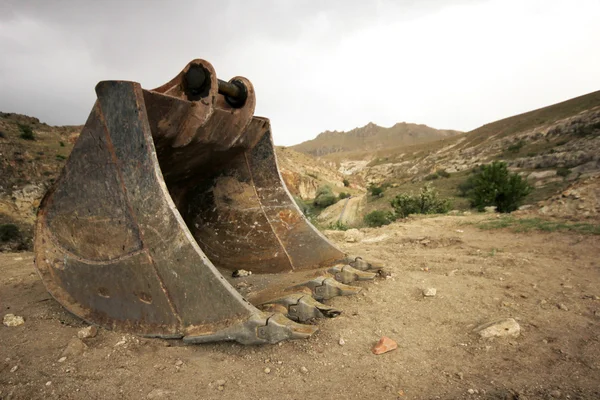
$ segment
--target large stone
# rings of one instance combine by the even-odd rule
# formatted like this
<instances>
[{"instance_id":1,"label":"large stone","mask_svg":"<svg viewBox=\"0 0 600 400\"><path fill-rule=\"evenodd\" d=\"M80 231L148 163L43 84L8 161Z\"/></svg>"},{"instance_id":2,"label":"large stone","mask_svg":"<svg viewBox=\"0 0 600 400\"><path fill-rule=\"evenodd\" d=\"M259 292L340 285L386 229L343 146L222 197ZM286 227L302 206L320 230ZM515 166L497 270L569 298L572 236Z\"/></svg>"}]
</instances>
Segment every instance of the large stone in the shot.
<instances>
[{"instance_id":1,"label":"large stone","mask_svg":"<svg viewBox=\"0 0 600 400\"><path fill-rule=\"evenodd\" d=\"M505 319L494 321L480 326L474 329L482 338L505 337L518 337L520 334L520 325L512 318Z\"/></svg>"},{"instance_id":2,"label":"large stone","mask_svg":"<svg viewBox=\"0 0 600 400\"><path fill-rule=\"evenodd\" d=\"M73 356L78 356L82 354L87 348L87 346L80 339L76 338L75 338L71 340L63 351L61 355L62 356L66 357Z\"/></svg>"}]
</instances>

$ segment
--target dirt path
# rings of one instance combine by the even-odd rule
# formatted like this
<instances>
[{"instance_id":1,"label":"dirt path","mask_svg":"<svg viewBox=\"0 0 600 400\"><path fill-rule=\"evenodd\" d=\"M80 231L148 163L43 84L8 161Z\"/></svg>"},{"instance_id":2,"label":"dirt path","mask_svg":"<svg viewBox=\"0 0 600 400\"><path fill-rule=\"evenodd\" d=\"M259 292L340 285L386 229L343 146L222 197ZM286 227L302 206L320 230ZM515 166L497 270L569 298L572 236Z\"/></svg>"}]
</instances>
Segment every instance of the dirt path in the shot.
<instances>
[{"instance_id":1,"label":"dirt path","mask_svg":"<svg viewBox=\"0 0 600 400\"><path fill-rule=\"evenodd\" d=\"M339 243L347 251L387 265L394 273L391 278L361 285L365 290L357 296L333 299L331 303L345 312L338 318L318 321L321 331L309 340L288 342L272 346L246 347L231 343L185 346L177 341L141 338L100 329L96 337L84 340L86 348L71 346L71 354L62 362L58 361L71 340L77 345L77 331L86 325L63 310L47 293L34 271L31 253L0 254L0 317L9 312L25 317L25 324L17 327L0 326L0 399L401 399L596 399L600 398L600 290L600 237L557 233L516 234L506 231L482 231L469 223L490 216L446 217L415 219L377 229L366 229L361 243ZM523 329L519 338L488 340L479 339L471 330L479 324L505 317L514 317ZM369 350L383 334L398 341L399 349L377 357ZM424 299L422 289L436 287L437 296Z\"/></svg>"}]
</instances>

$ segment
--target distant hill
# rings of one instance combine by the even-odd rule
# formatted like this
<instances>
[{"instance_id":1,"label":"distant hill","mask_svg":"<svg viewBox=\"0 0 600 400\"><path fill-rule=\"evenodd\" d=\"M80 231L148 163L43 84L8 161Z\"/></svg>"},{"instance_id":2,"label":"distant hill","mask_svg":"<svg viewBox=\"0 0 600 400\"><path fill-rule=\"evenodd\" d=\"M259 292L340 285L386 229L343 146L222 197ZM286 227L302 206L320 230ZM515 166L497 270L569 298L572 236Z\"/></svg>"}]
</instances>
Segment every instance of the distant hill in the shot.
<instances>
[{"instance_id":1,"label":"distant hill","mask_svg":"<svg viewBox=\"0 0 600 400\"><path fill-rule=\"evenodd\" d=\"M428 142L454 136L462 132L451 130L438 130L425 125L402 122L388 128L382 127L372 123L346 132L340 131L326 131L320 134L316 138L290 147L296 151L319 157L334 153L344 153L360 151L375 151L391 147L406 146Z\"/></svg>"}]
</instances>

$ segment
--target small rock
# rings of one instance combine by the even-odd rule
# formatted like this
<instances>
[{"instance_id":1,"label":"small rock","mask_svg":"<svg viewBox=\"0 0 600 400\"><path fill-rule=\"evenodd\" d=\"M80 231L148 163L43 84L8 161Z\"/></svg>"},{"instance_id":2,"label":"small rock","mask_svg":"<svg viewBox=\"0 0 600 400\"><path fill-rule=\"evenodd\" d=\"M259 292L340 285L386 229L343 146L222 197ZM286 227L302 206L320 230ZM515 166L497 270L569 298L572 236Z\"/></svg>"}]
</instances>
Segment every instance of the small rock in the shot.
<instances>
[{"instance_id":1,"label":"small rock","mask_svg":"<svg viewBox=\"0 0 600 400\"><path fill-rule=\"evenodd\" d=\"M220 379L216 381L215 380L215 384L218 386L224 386L226 384L226 380L222 379Z\"/></svg>"},{"instance_id":2,"label":"small rock","mask_svg":"<svg viewBox=\"0 0 600 400\"><path fill-rule=\"evenodd\" d=\"M304 366L303 365L300 369L301 372L305 374L308 373L308 369Z\"/></svg>"},{"instance_id":3,"label":"small rock","mask_svg":"<svg viewBox=\"0 0 600 400\"><path fill-rule=\"evenodd\" d=\"M559 398L563 395L562 394L560 390L554 390L549 393L551 397L555 398Z\"/></svg>"},{"instance_id":4,"label":"small rock","mask_svg":"<svg viewBox=\"0 0 600 400\"><path fill-rule=\"evenodd\" d=\"M89 326L84 328L83 328L78 331L77 335L79 339L93 338L97 335L98 329L96 326Z\"/></svg>"},{"instance_id":5,"label":"small rock","mask_svg":"<svg viewBox=\"0 0 600 400\"><path fill-rule=\"evenodd\" d=\"M485 212L488 213L495 213L497 209L497 207L495 206L486 206L488 207L484 207Z\"/></svg>"},{"instance_id":6,"label":"small rock","mask_svg":"<svg viewBox=\"0 0 600 400\"><path fill-rule=\"evenodd\" d=\"M19 365L16 365L14 366L10 369L11 374L12 373L13 373L17 371L19 367L17 366Z\"/></svg>"},{"instance_id":7,"label":"small rock","mask_svg":"<svg viewBox=\"0 0 600 400\"><path fill-rule=\"evenodd\" d=\"M384 336L383 336L373 348L372 350L373 354L378 355L397 349L397 343L393 340L388 337Z\"/></svg>"},{"instance_id":8,"label":"small rock","mask_svg":"<svg viewBox=\"0 0 600 400\"><path fill-rule=\"evenodd\" d=\"M472 395L473 394L475 394L475 390L470 388L470 389L467 390L468 393Z\"/></svg>"},{"instance_id":9,"label":"small rock","mask_svg":"<svg viewBox=\"0 0 600 400\"><path fill-rule=\"evenodd\" d=\"M461 380L465 379L464 378L464 376L462 372L458 372L460 373L457 373L457 377Z\"/></svg>"},{"instance_id":10,"label":"small rock","mask_svg":"<svg viewBox=\"0 0 600 400\"><path fill-rule=\"evenodd\" d=\"M499 320L482 325L474 329L482 338L503 337L518 337L520 334L520 325L512 317L507 319Z\"/></svg>"},{"instance_id":11,"label":"small rock","mask_svg":"<svg viewBox=\"0 0 600 400\"><path fill-rule=\"evenodd\" d=\"M232 274L232 277L236 277L234 278L241 277L246 277L252 275L252 272L247 270L241 269L237 269L239 270L235 270Z\"/></svg>"},{"instance_id":12,"label":"small rock","mask_svg":"<svg viewBox=\"0 0 600 400\"><path fill-rule=\"evenodd\" d=\"M82 354L86 350L87 346L80 339L76 338L75 338L71 340L63 351L60 357L78 356Z\"/></svg>"},{"instance_id":13,"label":"small rock","mask_svg":"<svg viewBox=\"0 0 600 400\"><path fill-rule=\"evenodd\" d=\"M560 310L567 311L569 311L568 307L564 304L563 303L559 303L557 306Z\"/></svg>"},{"instance_id":14,"label":"small rock","mask_svg":"<svg viewBox=\"0 0 600 400\"><path fill-rule=\"evenodd\" d=\"M45 385L47 386L51 386L52 382L51 381L47 381Z\"/></svg>"},{"instance_id":15,"label":"small rock","mask_svg":"<svg viewBox=\"0 0 600 400\"><path fill-rule=\"evenodd\" d=\"M183 361L181 360L176 360L175 364L173 365L177 366L181 366L183 365Z\"/></svg>"},{"instance_id":16,"label":"small rock","mask_svg":"<svg viewBox=\"0 0 600 400\"><path fill-rule=\"evenodd\" d=\"M175 392L163 389L156 388L147 394L146 398L149 399L159 399L174 393Z\"/></svg>"},{"instance_id":17,"label":"small rock","mask_svg":"<svg viewBox=\"0 0 600 400\"><path fill-rule=\"evenodd\" d=\"M264 373L269 374L270 374L271 370L269 367L267 367L264 369Z\"/></svg>"},{"instance_id":18,"label":"small rock","mask_svg":"<svg viewBox=\"0 0 600 400\"><path fill-rule=\"evenodd\" d=\"M62 362L66 361L67 357L64 356L58 359L59 364L60 363L64 363Z\"/></svg>"},{"instance_id":19,"label":"small rock","mask_svg":"<svg viewBox=\"0 0 600 400\"><path fill-rule=\"evenodd\" d=\"M428 297L432 297L436 296L437 291L436 288L428 288L423 290L423 296Z\"/></svg>"},{"instance_id":20,"label":"small rock","mask_svg":"<svg viewBox=\"0 0 600 400\"><path fill-rule=\"evenodd\" d=\"M24 321L23 317L19 316L15 316L14 314L6 314L3 318L3 324L8 327L14 327L18 326L23 325L25 321Z\"/></svg>"},{"instance_id":21,"label":"small rock","mask_svg":"<svg viewBox=\"0 0 600 400\"><path fill-rule=\"evenodd\" d=\"M364 234L357 229L353 228L349 229L344 232L344 240L349 243L353 243L361 241L364 235Z\"/></svg>"},{"instance_id":22,"label":"small rock","mask_svg":"<svg viewBox=\"0 0 600 400\"><path fill-rule=\"evenodd\" d=\"M344 339L342 338L340 338L338 343L340 346L344 346L346 343Z\"/></svg>"}]
</instances>

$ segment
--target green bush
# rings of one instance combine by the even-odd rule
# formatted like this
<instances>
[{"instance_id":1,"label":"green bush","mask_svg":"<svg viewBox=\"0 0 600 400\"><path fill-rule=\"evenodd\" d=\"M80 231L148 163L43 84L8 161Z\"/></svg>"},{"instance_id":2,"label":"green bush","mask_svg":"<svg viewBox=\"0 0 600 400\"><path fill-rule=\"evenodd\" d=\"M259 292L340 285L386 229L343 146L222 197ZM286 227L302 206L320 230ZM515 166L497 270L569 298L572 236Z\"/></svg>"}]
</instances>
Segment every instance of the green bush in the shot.
<instances>
[{"instance_id":1,"label":"green bush","mask_svg":"<svg viewBox=\"0 0 600 400\"><path fill-rule=\"evenodd\" d=\"M563 177L564 177L568 176L571 172L572 171L568 168L564 167L559 167L557 170L557 175Z\"/></svg>"},{"instance_id":2,"label":"green bush","mask_svg":"<svg viewBox=\"0 0 600 400\"><path fill-rule=\"evenodd\" d=\"M428 175L424 177L424 180L428 181L435 180L439 178L439 176L438 174L434 172L434 173Z\"/></svg>"},{"instance_id":3,"label":"green bush","mask_svg":"<svg viewBox=\"0 0 600 400\"><path fill-rule=\"evenodd\" d=\"M343 184L345 187L349 187L350 185L350 183L348 179L343 179Z\"/></svg>"},{"instance_id":4,"label":"green bush","mask_svg":"<svg viewBox=\"0 0 600 400\"><path fill-rule=\"evenodd\" d=\"M20 137L25 140L32 140L32 141L36 139L33 131L30 126L22 124L18 124L18 127L20 131L21 132Z\"/></svg>"},{"instance_id":5,"label":"green bush","mask_svg":"<svg viewBox=\"0 0 600 400\"><path fill-rule=\"evenodd\" d=\"M445 170L440 170L436 172L439 177L448 178L450 177L450 173Z\"/></svg>"},{"instance_id":6,"label":"green bush","mask_svg":"<svg viewBox=\"0 0 600 400\"><path fill-rule=\"evenodd\" d=\"M520 150L525 144L526 143L522 140L519 140L519 141L510 145L507 149L509 152L514 153L518 153Z\"/></svg>"},{"instance_id":7,"label":"green bush","mask_svg":"<svg viewBox=\"0 0 600 400\"><path fill-rule=\"evenodd\" d=\"M349 193L344 192L340 192L339 195L338 194L340 200L343 199L351 197L351 194Z\"/></svg>"},{"instance_id":8,"label":"green bush","mask_svg":"<svg viewBox=\"0 0 600 400\"><path fill-rule=\"evenodd\" d=\"M61 147L65 147L65 143L63 141L59 141L60 148Z\"/></svg>"},{"instance_id":9,"label":"green bush","mask_svg":"<svg viewBox=\"0 0 600 400\"><path fill-rule=\"evenodd\" d=\"M364 218L364 222L370 227L378 227L390 224L394 219L393 213L380 210L376 210L366 214Z\"/></svg>"},{"instance_id":10,"label":"green bush","mask_svg":"<svg viewBox=\"0 0 600 400\"><path fill-rule=\"evenodd\" d=\"M450 210L450 203L448 199L440 199L438 193L430 184L426 184L423 188L421 188L419 193L415 195L411 193L407 194L403 193L398 195L391 201L391 205L394 209L395 213L398 218L404 218L411 214L436 214L445 213Z\"/></svg>"},{"instance_id":11,"label":"green bush","mask_svg":"<svg viewBox=\"0 0 600 400\"><path fill-rule=\"evenodd\" d=\"M377 186L373 184L371 184L368 188L368 190L372 196L381 197L383 194L384 190L385 190L383 186Z\"/></svg>"},{"instance_id":12,"label":"green bush","mask_svg":"<svg viewBox=\"0 0 600 400\"><path fill-rule=\"evenodd\" d=\"M336 230L345 231L349 229L349 228L347 225L340 221L336 221L335 223L332 223L327 227L332 230Z\"/></svg>"},{"instance_id":13,"label":"green bush","mask_svg":"<svg viewBox=\"0 0 600 400\"><path fill-rule=\"evenodd\" d=\"M317 189L316 196L313 202L314 206L321 208L325 208L336 203L338 201L338 197L333 193L331 187L327 186L322 186Z\"/></svg>"},{"instance_id":14,"label":"green bush","mask_svg":"<svg viewBox=\"0 0 600 400\"><path fill-rule=\"evenodd\" d=\"M6 242L14 240L17 240L21 238L21 234L18 227L14 224L1 224L0 227L0 242Z\"/></svg>"},{"instance_id":15,"label":"green bush","mask_svg":"<svg viewBox=\"0 0 600 400\"><path fill-rule=\"evenodd\" d=\"M471 201L471 205L481 211L487 206L496 206L498 212L510 212L515 210L520 206L521 202L532 190L531 186L517 174L509 172L507 166L504 162L494 162L490 164L482 166L481 171L476 174L471 182L472 186L468 191L467 196Z\"/></svg>"}]
</instances>

